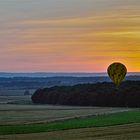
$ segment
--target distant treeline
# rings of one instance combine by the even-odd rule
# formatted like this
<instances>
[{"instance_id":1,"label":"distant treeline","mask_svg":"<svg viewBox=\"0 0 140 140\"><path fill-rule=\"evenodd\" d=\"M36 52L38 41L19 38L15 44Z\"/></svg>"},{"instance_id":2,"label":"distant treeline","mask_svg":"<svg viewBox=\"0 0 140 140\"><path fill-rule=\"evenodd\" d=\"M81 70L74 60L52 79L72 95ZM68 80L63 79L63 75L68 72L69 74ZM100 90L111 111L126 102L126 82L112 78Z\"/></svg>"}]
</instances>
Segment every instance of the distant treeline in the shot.
<instances>
[{"instance_id":1,"label":"distant treeline","mask_svg":"<svg viewBox=\"0 0 140 140\"><path fill-rule=\"evenodd\" d=\"M57 86L49 88L39 89L32 95L32 99L33 103L44 104L52 104L57 105L55 104L63 105L67 105L86 106L99 106L118 107L140 107L140 81L124 81L117 89L113 83L107 83L107 82L92 84L81 84L73 86Z\"/></svg>"}]
</instances>

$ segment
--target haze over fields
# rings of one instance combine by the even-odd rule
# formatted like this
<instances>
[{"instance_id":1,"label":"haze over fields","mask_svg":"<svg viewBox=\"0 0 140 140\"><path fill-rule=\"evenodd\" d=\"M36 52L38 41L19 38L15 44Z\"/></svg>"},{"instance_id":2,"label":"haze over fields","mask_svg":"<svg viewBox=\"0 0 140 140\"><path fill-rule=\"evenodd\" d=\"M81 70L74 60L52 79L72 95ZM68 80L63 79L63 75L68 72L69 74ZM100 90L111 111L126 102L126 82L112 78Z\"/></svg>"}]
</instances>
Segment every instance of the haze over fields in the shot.
<instances>
[{"instance_id":1,"label":"haze over fields","mask_svg":"<svg viewBox=\"0 0 140 140\"><path fill-rule=\"evenodd\" d=\"M55 72L105 72L108 65L115 61L119 61L125 64L129 72L140 72L140 1L138 0L1 0L0 3L0 50L0 71L15 72L34 72L38 71Z\"/></svg>"}]
</instances>

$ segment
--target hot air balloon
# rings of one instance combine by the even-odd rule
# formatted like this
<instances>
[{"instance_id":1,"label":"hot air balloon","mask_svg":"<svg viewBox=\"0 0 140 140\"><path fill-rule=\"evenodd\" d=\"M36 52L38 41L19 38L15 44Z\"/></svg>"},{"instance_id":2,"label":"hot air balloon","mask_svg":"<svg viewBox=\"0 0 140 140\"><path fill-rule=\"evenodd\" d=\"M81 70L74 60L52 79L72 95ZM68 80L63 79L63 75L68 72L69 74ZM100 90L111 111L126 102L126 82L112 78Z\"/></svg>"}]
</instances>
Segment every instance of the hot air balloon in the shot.
<instances>
[{"instance_id":1,"label":"hot air balloon","mask_svg":"<svg viewBox=\"0 0 140 140\"><path fill-rule=\"evenodd\" d=\"M125 77L127 73L127 69L124 64L118 63L120 62L116 62L112 64L108 67L107 71L110 78L115 84L117 86L119 86L121 82Z\"/></svg>"}]
</instances>

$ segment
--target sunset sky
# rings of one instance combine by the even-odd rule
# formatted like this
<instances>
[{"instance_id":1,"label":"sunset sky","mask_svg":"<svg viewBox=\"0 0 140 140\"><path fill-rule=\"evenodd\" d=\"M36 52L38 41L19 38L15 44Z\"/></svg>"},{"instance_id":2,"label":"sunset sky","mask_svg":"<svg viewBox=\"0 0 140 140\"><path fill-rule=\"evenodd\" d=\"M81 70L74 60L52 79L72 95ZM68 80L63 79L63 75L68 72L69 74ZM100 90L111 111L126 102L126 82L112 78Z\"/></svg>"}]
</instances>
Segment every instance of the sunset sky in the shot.
<instances>
[{"instance_id":1,"label":"sunset sky","mask_svg":"<svg viewBox=\"0 0 140 140\"><path fill-rule=\"evenodd\" d=\"M39 71L50 72L105 72L109 64L115 61L124 63L126 66L129 72L140 72L140 0L0 0L0 71L9 72L35 72Z\"/></svg>"}]
</instances>

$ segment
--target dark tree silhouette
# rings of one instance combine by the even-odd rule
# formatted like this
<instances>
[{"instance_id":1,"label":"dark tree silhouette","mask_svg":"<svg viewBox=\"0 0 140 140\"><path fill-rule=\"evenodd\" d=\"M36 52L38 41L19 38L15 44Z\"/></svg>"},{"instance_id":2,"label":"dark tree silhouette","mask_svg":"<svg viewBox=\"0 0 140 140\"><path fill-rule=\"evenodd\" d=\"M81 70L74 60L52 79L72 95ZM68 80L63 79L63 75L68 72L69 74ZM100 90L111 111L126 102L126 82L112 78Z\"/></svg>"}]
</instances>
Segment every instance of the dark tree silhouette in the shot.
<instances>
[{"instance_id":1,"label":"dark tree silhouette","mask_svg":"<svg viewBox=\"0 0 140 140\"><path fill-rule=\"evenodd\" d=\"M140 107L140 81L125 81L120 85L118 89L116 89L115 85L111 83L105 83L107 82L102 83L90 84L83 84L72 86L57 86L49 88L39 89L32 95L32 99L33 103L46 104L51 104L70 105L89 106L99 106L118 107Z\"/></svg>"}]
</instances>

